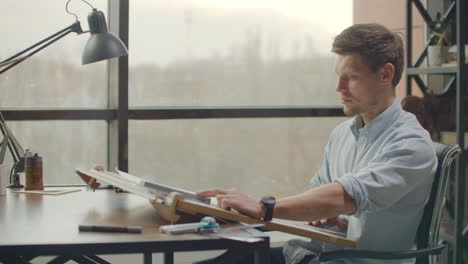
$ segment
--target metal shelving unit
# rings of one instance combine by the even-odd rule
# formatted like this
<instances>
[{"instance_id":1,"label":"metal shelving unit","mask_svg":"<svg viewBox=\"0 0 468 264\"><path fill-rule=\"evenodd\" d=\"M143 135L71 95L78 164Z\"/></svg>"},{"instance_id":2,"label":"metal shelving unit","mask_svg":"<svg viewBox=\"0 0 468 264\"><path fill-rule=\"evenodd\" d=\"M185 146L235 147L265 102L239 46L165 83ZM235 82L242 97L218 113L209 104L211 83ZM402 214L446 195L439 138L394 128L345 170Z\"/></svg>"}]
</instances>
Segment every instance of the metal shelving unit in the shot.
<instances>
[{"instance_id":1,"label":"metal shelving unit","mask_svg":"<svg viewBox=\"0 0 468 264\"><path fill-rule=\"evenodd\" d=\"M436 67L418 68L414 67L410 68L407 68L407 75L414 76L422 74L443 74L452 75L457 73L457 67L453 66L450 67Z\"/></svg>"},{"instance_id":2,"label":"metal shelving unit","mask_svg":"<svg viewBox=\"0 0 468 264\"><path fill-rule=\"evenodd\" d=\"M412 12L414 7L418 10L427 26L432 20L431 17L420 0L407 0L407 13L406 18L407 40L407 44L406 48L407 52L407 95L412 94L412 82L414 80L423 92L427 89L420 75L430 74L453 75L447 86L451 86L455 83L456 91L456 141L464 151L459 157L456 164L455 191L455 205L453 245L453 263L459 264L463 264L463 250L464 250L462 233L464 228L465 186L466 164L466 152L464 139L465 131L464 123L465 117L465 109L464 102L467 92L467 69L465 49L467 30L467 9L466 0L456 0L451 3L444 14L443 19L453 19L456 25L456 32L457 58L456 65L452 67L431 67L427 68L421 67L422 63L427 55L427 51L428 43L414 64L412 61Z\"/></svg>"}]
</instances>

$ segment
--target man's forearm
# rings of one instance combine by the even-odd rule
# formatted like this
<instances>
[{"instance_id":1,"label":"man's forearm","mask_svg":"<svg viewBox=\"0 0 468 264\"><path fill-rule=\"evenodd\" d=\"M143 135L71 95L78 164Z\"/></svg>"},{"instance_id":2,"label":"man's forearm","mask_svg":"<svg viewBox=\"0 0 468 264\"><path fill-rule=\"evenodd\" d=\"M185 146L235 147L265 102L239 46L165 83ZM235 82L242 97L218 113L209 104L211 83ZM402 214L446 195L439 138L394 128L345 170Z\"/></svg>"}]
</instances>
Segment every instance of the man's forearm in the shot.
<instances>
[{"instance_id":1,"label":"man's forearm","mask_svg":"<svg viewBox=\"0 0 468 264\"><path fill-rule=\"evenodd\" d=\"M278 200L275 207L274 214L274 218L279 218L292 220L309 221L334 217L340 214L352 214L356 209L356 203L345 191L341 184L337 183L331 183L307 191L298 195L292 196Z\"/></svg>"}]
</instances>

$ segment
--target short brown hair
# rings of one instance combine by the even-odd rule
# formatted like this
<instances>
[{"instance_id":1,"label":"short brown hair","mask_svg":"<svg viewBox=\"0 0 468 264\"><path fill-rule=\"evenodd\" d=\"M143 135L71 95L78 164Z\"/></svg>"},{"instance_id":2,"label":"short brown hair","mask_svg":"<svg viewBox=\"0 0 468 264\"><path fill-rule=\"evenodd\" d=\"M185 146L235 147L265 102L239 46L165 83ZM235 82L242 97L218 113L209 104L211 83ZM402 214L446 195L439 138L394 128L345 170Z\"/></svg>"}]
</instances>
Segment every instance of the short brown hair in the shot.
<instances>
[{"instance_id":1,"label":"short brown hair","mask_svg":"<svg viewBox=\"0 0 468 264\"><path fill-rule=\"evenodd\" d=\"M385 63L391 63L395 68L395 72L392 81L392 86L395 87L399 82L401 78L404 66L404 55L403 42L400 36L381 25L377 24L355 24L342 31L340 34L335 37L332 46L332 52L342 55L349 53L356 53L363 57L364 61L370 66L371 70L375 72L381 68Z\"/></svg>"}]
</instances>

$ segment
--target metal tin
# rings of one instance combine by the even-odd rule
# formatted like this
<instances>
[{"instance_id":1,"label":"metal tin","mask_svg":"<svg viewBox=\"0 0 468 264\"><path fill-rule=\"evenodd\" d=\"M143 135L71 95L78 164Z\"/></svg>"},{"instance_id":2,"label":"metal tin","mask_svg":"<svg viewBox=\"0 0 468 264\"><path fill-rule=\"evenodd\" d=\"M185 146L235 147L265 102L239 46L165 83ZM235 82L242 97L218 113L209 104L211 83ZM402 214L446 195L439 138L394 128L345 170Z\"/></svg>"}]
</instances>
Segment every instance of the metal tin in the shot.
<instances>
[{"instance_id":1,"label":"metal tin","mask_svg":"<svg viewBox=\"0 0 468 264\"><path fill-rule=\"evenodd\" d=\"M42 190L44 189L43 184L43 168L42 157L38 156L37 152L34 156L27 156L25 159L25 190Z\"/></svg>"}]
</instances>

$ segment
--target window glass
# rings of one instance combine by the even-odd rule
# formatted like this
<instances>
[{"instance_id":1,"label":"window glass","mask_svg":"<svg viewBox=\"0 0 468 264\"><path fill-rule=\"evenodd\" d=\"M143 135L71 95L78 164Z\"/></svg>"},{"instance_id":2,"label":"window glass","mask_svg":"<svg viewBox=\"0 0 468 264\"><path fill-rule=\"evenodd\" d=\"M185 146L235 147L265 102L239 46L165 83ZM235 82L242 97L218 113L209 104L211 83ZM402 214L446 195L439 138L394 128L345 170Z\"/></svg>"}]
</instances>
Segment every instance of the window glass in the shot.
<instances>
[{"instance_id":1,"label":"window glass","mask_svg":"<svg viewBox=\"0 0 468 264\"><path fill-rule=\"evenodd\" d=\"M282 1L260 0L256 1L246 0L131 0L130 5L130 49L129 104L134 107L157 106L284 106L293 105L334 106L339 104L335 91L335 75L333 71L334 57L330 51L333 37L352 23L352 0L331 0L327 1L305 0Z\"/></svg>"},{"instance_id":2,"label":"window glass","mask_svg":"<svg viewBox=\"0 0 468 264\"><path fill-rule=\"evenodd\" d=\"M7 121L7 125L24 150L28 149L34 154L36 153L43 158L43 180L44 184L85 184L74 172L75 168L91 169L98 165L107 165L107 121L101 121ZM12 168L12 160L10 152L7 152L6 159L8 168ZM25 184L24 173L20 177L21 183Z\"/></svg>"},{"instance_id":3,"label":"window glass","mask_svg":"<svg viewBox=\"0 0 468 264\"><path fill-rule=\"evenodd\" d=\"M129 172L134 175L151 179L157 182L191 190L196 190L215 187L236 188L255 196L271 194L279 197L294 194L308 188L308 182L314 175L321 164L324 147L333 128L346 118L328 118L290 118L210 119L130 121L129 130Z\"/></svg>"},{"instance_id":4,"label":"window glass","mask_svg":"<svg viewBox=\"0 0 468 264\"><path fill-rule=\"evenodd\" d=\"M0 75L0 89L2 93L0 97L0 108L103 108L107 106L107 87L106 62L99 62L81 66L81 55L90 33L81 34L71 33L64 37L33 56ZM0 62L74 23L76 18L65 11L65 5L67 1L45 0L38 1L22 0L2 0L2 8L0 8L0 19L2 26L2 43L0 47ZM69 10L77 15L83 30L88 31L87 15L92 8L80 0L70 1ZM94 0L89 2L100 11L107 12L107 0Z\"/></svg>"}]
</instances>

